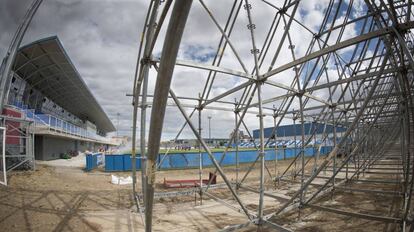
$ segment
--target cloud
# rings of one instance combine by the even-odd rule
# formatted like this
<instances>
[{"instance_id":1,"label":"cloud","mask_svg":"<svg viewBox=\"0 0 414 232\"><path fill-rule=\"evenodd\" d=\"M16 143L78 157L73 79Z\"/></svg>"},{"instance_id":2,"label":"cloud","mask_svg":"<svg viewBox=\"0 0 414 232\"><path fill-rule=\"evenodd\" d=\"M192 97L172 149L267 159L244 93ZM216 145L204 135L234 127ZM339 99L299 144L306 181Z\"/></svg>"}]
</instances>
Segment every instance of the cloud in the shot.
<instances>
[{"instance_id":1,"label":"cloud","mask_svg":"<svg viewBox=\"0 0 414 232\"><path fill-rule=\"evenodd\" d=\"M54 1L44 1L33 21L22 44L53 35L58 35L64 46L79 72L115 125L119 125L121 134L131 135L132 117L131 97L127 97L126 93L132 93L132 88L140 38L149 2L145 0L135 1L58 0ZM194 1L185 30L178 58L206 64L211 64L217 52L217 47L221 37L221 33L205 10L198 1ZM235 56L236 52L249 73L255 66L250 32L247 28L248 20L246 11L242 5L238 17L234 24L230 39L235 51L227 45L220 66L243 72L242 66ZM0 57L4 56L13 34L31 1L27 0L2 0L0 4L0 27L3 31L0 35ZM197 98L203 91L209 72L205 70L176 66L171 88L180 96ZM260 1L251 1L252 21L255 25L254 36L257 47L263 55L262 48L277 10ZM227 137L232 131L234 124L234 112L205 109L202 113L203 136L207 136L208 116L212 116L212 137ZM325 0L316 3L312 1L301 1L296 19L314 32L318 32L329 2ZM294 47L293 52L296 59L305 55L314 35L294 21L288 33ZM216 96L248 80L233 75L225 74L216 74L209 98ZM185 121L175 107L169 105L164 124L163 139L172 139ZM204 1L221 27L225 28L227 19L233 6L233 1ZM284 23L282 19L279 24L260 71L261 74L267 72L284 32ZM292 51L286 38L274 67L275 68L293 60ZM270 78L270 80L290 86L295 76L295 71L289 69ZM287 90L265 85L262 94L264 99L286 94ZM170 12L161 29L153 54L160 56ZM245 121L251 131L259 126L256 114L247 114ZM149 77L149 94L153 94L157 74L152 67ZM350 25L345 32L344 39L354 36L358 27ZM233 103L235 98L240 99L243 91L239 91L223 99ZM364 8L360 1L355 1L356 11L352 14L355 18ZM334 31L328 43L334 44L340 31ZM268 108L280 107L282 100L264 105ZM265 117L265 126L273 126L273 117ZM194 137L187 127L181 137ZM211 104L232 109L233 104ZM183 100L185 104L196 105L196 101ZM273 1L277 7L283 6L283 1ZM317 96L326 97L327 92L319 91ZM338 75L333 71L329 71L331 79ZM295 100L291 107L297 109L299 103ZM147 117L148 122L152 108L148 108ZM193 118L193 122L197 124L197 113ZM190 114L192 109L188 108L186 113ZM255 94L253 103L258 100ZM291 123L288 119L282 124ZM285 20L289 21L289 16L285 16ZM310 101L309 105L318 103ZM291 14L292 8L286 13ZM265 112L272 113L271 109ZM302 80L306 74L301 75Z\"/></svg>"}]
</instances>

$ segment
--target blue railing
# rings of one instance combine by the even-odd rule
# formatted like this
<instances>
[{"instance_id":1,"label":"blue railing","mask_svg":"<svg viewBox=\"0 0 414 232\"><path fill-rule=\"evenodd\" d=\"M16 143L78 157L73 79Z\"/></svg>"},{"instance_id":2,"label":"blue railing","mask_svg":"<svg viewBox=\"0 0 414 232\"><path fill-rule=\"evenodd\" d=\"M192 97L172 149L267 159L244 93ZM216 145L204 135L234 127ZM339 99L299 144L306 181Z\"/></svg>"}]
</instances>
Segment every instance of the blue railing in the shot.
<instances>
[{"instance_id":1,"label":"blue railing","mask_svg":"<svg viewBox=\"0 0 414 232\"><path fill-rule=\"evenodd\" d=\"M36 124L45 126L49 129L60 132L79 137L91 139L100 141L109 142L109 139L105 137L97 135L96 133L93 133L73 123L68 121L49 114L41 114L35 113L33 109L28 109L28 106L17 102L13 104L13 105L23 112L27 118L32 119Z\"/></svg>"}]
</instances>

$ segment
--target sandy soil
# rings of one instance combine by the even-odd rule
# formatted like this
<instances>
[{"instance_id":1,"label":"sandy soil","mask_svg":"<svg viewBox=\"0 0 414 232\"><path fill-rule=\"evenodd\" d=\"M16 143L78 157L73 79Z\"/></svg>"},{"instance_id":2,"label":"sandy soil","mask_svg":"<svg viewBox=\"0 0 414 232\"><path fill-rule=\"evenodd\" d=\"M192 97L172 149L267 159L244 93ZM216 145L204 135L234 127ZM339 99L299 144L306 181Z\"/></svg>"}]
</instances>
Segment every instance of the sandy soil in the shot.
<instances>
[{"instance_id":1,"label":"sandy soil","mask_svg":"<svg viewBox=\"0 0 414 232\"><path fill-rule=\"evenodd\" d=\"M32 172L13 172L9 177L9 187L0 186L0 225L1 231L143 231L141 216L136 212L131 191L131 186L121 186L110 184L111 174L98 170L88 173L84 172L81 165L59 165L55 163L47 163L37 164L37 170ZM246 216L204 195L202 206L197 195L187 196L157 198L154 207L154 220L153 225L154 231L217 231L228 225L246 223ZM301 220L297 219L297 210L272 220L274 222L296 231L375 231L382 230L387 224L352 218L314 210L306 207L301 213ZM332 199L319 199L317 203L340 206L350 210L364 209L379 214L390 211L390 205L384 199L392 202L394 198L374 197L357 193L346 193L336 190ZM164 178L173 179L198 179L198 169L182 170L158 171L157 176L157 192L177 191L163 188L162 183ZM288 181L283 181L276 186L267 175L266 182L267 192L274 193L282 198L287 198L295 192L300 186L299 179ZM258 195L252 191L239 190L239 196L250 212L256 212L258 207ZM238 206L227 189L215 189L208 192L236 207ZM280 207L284 200L265 197L266 214ZM246 179L247 186L257 189L259 172L257 168ZM236 179L235 167L225 167L224 170L231 181ZM275 162L268 162L266 167L273 176L275 172ZM241 179L249 165L242 165L238 178ZM289 161L278 161L279 170L288 165ZM241 231L257 231L257 226L250 226ZM203 176L208 178L208 173L212 168L203 170ZM261 231L273 231L273 229L265 226ZM114 173L114 174L128 177L129 173ZM378 189L380 186L368 186L368 188ZM218 183L224 183L219 176Z\"/></svg>"},{"instance_id":2,"label":"sandy soil","mask_svg":"<svg viewBox=\"0 0 414 232\"><path fill-rule=\"evenodd\" d=\"M79 153L79 155L70 159L59 159L47 161L36 161L36 163L42 165L42 164L55 167L72 167L85 168L85 153Z\"/></svg>"}]
</instances>

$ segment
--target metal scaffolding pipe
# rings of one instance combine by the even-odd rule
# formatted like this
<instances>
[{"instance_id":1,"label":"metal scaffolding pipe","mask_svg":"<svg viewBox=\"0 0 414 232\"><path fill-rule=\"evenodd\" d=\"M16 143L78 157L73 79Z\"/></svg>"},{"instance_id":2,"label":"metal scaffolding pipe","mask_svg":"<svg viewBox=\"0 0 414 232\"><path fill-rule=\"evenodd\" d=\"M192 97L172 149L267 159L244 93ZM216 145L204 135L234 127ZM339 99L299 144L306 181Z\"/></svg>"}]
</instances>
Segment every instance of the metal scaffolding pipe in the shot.
<instances>
[{"instance_id":1,"label":"metal scaffolding pipe","mask_svg":"<svg viewBox=\"0 0 414 232\"><path fill-rule=\"evenodd\" d=\"M147 232L152 231L152 211L154 195L156 164L156 160L159 152L160 142L167 101L173 73L178 52L181 40L192 3L192 0L188 0L184 1L176 1L173 7L166 35L161 57L160 65L155 88L152 110L150 123L146 169L146 177L147 175L145 194L145 228Z\"/></svg>"}]
</instances>

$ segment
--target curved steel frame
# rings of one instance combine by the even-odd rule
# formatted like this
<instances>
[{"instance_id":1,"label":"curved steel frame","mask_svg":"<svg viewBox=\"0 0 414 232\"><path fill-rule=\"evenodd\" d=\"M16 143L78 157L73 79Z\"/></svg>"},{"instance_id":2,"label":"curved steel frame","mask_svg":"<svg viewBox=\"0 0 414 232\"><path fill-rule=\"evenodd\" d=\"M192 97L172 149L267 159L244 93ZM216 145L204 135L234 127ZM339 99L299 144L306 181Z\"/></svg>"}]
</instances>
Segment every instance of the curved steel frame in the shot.
<instances>
[{"instance_id":1,"label":"curved steel frame","mask_svg":"<svg viewBox=\"0 0 414 232\"><path fill-rule=\"evenodd\" d=\"M413 143L414 107L413 100L414 84L413 35L410 30L414 27L411 1L391 2L365 0L365 14L351 18L355 2L330 1L318 31L314 31L296 18L301 1L286 0L281 8L266 1L251 3L247 0L234 0L225 25L221 25L203 0L197 1L221 34L215 57L210 65L184 60L175 60L191 1L177 1L174 5L165 39L157 37L172 3L152 0L149 7L139 52L134 87L133 155L135 159L135 150L137 111L141 106L141 156L146 162L142 177L146 224L146 231L151 231L152 210L156 166L154 162L158 153L165 109L167 105L168 93L186 120L177 137L188 124L202 147L209 155L238 205L233 206L208 192L211 182L206 186L200 186L199 193L201 198L205 195L224 203L246 215L248 223L227 227L228 230L241 228L252 223L259 225L266 224L279 230L288 230L268 220L292 209L307 207L357 217L400 224L405 229L413 230L411 200L413 185ZM397 171L402 171L401 214L397 217L378 216L346 211L315 205L315 201L331 190L345 188L340 186L349 182L370 181L359 179L360 175L372 169L378 169L377 164L392 158L400 162L402 168L393 168ZM217 110L229 110L235 112L235 127L224 153L222 160L233 141L237 141L237 132L242 125L247 129L244 121L245 115L251 112L251 108L256 108L260 127L260 133L257 158L243 177L232 184L227 178L218 161L212 156L210 149L201 136L201 111L210 107ZM268 171L264 159L264 149L275 136L265 140L263 117L266 113L274 118L273 135L284 118L298 119L302 129L299 151L288 168L273 175ZM174 65L209 71L203 91L198 98L184 98L176 95L170 86ZM314 158L306 159L304 153L305 148L316 136L314 132L307 136L304 127L305 121L344 126L347 130L339 135L334 131L334 149L319 162L320 147ZM267 174L276 182L285 180L289 170L300 179L300 188L272 213L265 215L263 200L265 196L278 197L265 191L264 179ZM232 34L235 23L244 9L246 13L250 35L253 70L249 71L232 42ZM253 14L255 4L263 4L275 10L273 20L260 49L257 42ZM294 24L311 33L312 37L305 55L297 57L290 30ZM210 96L213 83L219 83L217 73L236 76L247 81L216 96ZM238 188L259 193L258 212L248 210L237 193ZM220 67L225 49L234 54L243 71ZM252 189L243 182L259 160L260 170L259 189ZM147 94L148 70L153 65L159 73L153 97ZM293 69L294 75L289 86L272 80L273 76ZM264 100L262 90L264 85L287 92ZM161 61L151 56L156 40L164 43ZM145 135L146 117L146 106L153 104L149 135ZM292 61L279 65L281 51L287 44ZM315 188L309 188L316 185L314 180L331 168L325 183ZM344 38L345 29L358 24L357 35L351 38ZM189 117L183 108L188 106L181 103L182 99L194 102L194 111ZM240 90L243 95L235 102L227 102L224 98ZM396 143L400 145L397 155L391 156L386 151ZM198 130L190 119L196 109L199 114ZM314 92L322 89L329 93L328 99L319 98ZM371 194L379 193L371 190L359 190L346 188L347 191L361 191ZM136 196L136 168L133 166L134 192ZM346 179L338 181L338 172L346 172ZM296 99L299 103L299 109L292 109L292 104ZM345 57L340 50L350 48ZM337 158L338 153L345 153L345 158ZM279 39L275 37L276 32L283 32ZM275 102L279 102L278 107L268 107ZM311 174L304 169L313 166ZM148 153L144 144L148 137ZM153 98L153 103L147 102L148 97ZM200 163L200 180L203 167ZM328 137L324 132L324 140Z\"/></svg>"}]
</instances>

